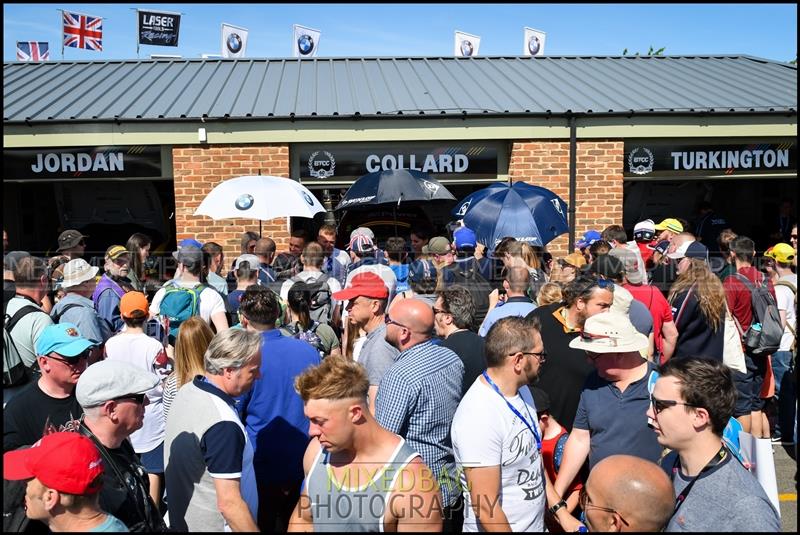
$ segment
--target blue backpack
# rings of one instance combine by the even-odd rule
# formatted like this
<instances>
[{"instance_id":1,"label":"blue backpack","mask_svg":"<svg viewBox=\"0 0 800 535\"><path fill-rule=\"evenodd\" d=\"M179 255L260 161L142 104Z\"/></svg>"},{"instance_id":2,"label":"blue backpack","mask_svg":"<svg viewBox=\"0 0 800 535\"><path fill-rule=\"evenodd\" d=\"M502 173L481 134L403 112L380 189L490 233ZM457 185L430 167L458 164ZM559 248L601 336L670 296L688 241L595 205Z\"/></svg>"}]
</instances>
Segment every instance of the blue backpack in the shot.
<instances>
[{"instance_id":1,"label":"blue backpack","mask_svg":"<svg viewBox=\"0 0 800 535\"><path fill-rule=\"evenodd\" d=\"M199 313L200 301L200 294L207 287L203 283L193 288L186 288L177 284L169 283L165 288L165 294L160 304L159 311L160 316L166 318L169 331L169 343L174 345L177 334L181 324L186 320Z\"/></svg>"}]
</instances>

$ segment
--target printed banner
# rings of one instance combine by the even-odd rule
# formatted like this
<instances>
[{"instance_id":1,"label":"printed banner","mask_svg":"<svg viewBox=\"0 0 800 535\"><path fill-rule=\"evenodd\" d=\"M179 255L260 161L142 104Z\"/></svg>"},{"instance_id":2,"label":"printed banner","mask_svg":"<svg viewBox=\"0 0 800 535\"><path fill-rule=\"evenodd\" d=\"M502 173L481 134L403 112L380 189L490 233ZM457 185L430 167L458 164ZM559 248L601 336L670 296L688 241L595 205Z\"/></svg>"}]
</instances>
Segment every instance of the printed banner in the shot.
<instances>
[{"instance_id":1,"label":"printed banner","mask_svg":"<svg viewBox=\"0 0 800 535\"><path fill-rule=\"evenodd\" d=\"M41 42L29 41L27 42L17 42L16 60L21 61L27 61L31 62L46 61L50 59L49 52L49 42Z\"/></svg>"},{"instance_id":2,"label":"printed banner","mask_svg":"<svg viewBox=\"0 0 800 535\"><path fill-rule=\"evenodd\" d=\"M180 22L181 15L178 13L137 10L138 18L139 45L169 46L178 46L178 42Z\"/></svg>"},{"instance_id":3,"label":"printed banner","mask_svg":"<svg viewBox=\"0 0 800 535\"><path fill-rule=\"evenodd\" d=\"M541 31L526 27L524 29L524 36L523 55L528 56L540 56L544 55L546 33Z\"/></svg>"},{"instance_id":4,"label":"printed banner","mask_svg":"<svg viewBox=\"0 0 800 535\"><path fill-rule=\"evenodd\" d=\"M481 37L457 31L455 33L454 55L457 57L470 57L478 55Z\"/></svg>"},{"instance_id":5,"label":"printed banner","mask_svg":"<svg viewBox=\"0 0 800 535\"><path fill-rule=\"evenodd\" d=\"M102 18L72 12L62 11L63 25L63 46L68 47L90 49L88 50L102 51Z\"/></svg>"},{"instance_id":6,"label":"printed banner","mask_svg":"<svg viewBox=\"0 0 800 535\"><path fill-rule=\"evenodd\" d=\"M293 57L316 57L320 39L321 33L320 31L295 24L293 27Z\"/></svg>"},{"instance_id":7,"label":"printed banner","mask_svg":"<svg viewBox=\"0 0 800 535\"><path fill-rule=\"evenodd\" d=\"M222 54L223 58L241 58L245 57L248 33L247 29L231 25L226 23L222 23Z\"/></svg>"}]
</instances>

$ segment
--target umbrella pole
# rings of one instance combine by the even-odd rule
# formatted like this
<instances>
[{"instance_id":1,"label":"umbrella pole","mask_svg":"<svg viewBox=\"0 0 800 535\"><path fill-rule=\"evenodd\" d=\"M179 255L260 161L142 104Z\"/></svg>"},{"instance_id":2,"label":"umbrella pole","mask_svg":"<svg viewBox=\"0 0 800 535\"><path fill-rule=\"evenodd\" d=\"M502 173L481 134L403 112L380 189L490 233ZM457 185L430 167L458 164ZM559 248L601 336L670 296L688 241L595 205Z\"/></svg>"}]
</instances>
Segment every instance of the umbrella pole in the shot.
<instances>
[{"instance_id":1,"label":"umbrella pole","mask_svg":"<svg viewBox=\"0 0 800 535\"><path fill-rule=\"evenodd\" d=\"M262 222L263 221L259 220L259 238L262 238Z\"/></svg>"}]
</instances>

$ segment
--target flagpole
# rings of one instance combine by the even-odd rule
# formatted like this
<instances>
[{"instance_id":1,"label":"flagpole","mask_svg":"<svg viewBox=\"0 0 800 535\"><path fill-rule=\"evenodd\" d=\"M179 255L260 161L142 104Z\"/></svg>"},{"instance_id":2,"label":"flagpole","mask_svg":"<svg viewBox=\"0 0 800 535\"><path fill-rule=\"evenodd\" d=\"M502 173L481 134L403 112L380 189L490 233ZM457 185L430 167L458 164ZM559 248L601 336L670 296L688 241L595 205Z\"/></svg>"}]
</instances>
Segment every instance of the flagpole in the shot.
<instances>
[{"instance_id":1,"label":"flagpole","mask_svg":"<svg viewBox=\"0 0 800 535\"><path fill-rule=\"evenodd\" d=\"M61 14L60 19L62 20L60 20L62 27L62 34L61 41L62 47L61 45L61 50L62 62L64 59L64 44L63 33L64 35L63 28L63 10L57 9Z\"/></svg>"},{"instance_id":2,"label":"flagpole","mask_svg":"<svg viewBox=\"0 0 800 535\"><path fill-rule=\"evenodd\" d=\"M140 42L139 15L138 17L139 12L139 8L130 8L135 10L136 12L136 29L137 27L136 36L136 47L137 59L139 59Z\"/></svg>"}]
</instances>

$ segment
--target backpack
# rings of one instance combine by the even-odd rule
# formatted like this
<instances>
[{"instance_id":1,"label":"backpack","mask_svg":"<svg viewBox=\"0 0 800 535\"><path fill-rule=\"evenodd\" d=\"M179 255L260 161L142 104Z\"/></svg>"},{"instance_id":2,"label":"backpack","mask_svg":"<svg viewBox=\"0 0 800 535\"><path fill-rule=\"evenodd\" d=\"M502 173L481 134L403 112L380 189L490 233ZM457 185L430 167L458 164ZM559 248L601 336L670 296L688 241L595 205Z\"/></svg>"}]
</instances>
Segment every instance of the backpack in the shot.
<instances>
[{"instance_id":1,"label":"backpack","mask_svg":"<svg viewBox=\"0 0 800 535\"><path fill-rule=\"evenodd\" d=\"M25 532L30 520L26 516L25 498L27 485L26 481L4 479L3 492L3 499L4 503L3 514L3 532ZM24 449L31 446L23 446L17 449Z\"/></svg>"},{"instance_id":2,"label":"backpack","mask_svg":"<svg viewBox=\"0 0 800 535\"><path fill-rule=\"evenodd\" d=\"M332 297L330 288L327 282L329 278L327 274L323 274L316 279L310 279L305 282L309 289L311 298L309 312L311 319L316 322L330 324L332 316ZM298 276L289 279L294 282L304 282L302 278Z\"/></svg>"},{"instance_id":3,"label":"backpack","mask_svg":"<svg viewBox=\"0 0 800 535\"><path fill-rule=\"evenodd\" d=\"M27 382L31 377L31 370L25 365L15 344L11 336L11 332L18 322L25 316L30 313L37 312L44 312L35 306L31 305L26 305L21 308L12 316L9 315L7 309L10 298L7 302L4 294L4 320L3 335L4 339L3 346L4 361L3 378L3 387L9 387L21 385Z\"/></svg>"},{"instance_id":4,"label":"backpack","mask_svg":"<svg viewBox=\"0 0 800 535\"><path fill-rule=\"evenodd\" d=\"M744 344L749 354L758 356L771 354L778 350L784 331L775 299L769 291L767 284L759 282L757 286L739 272L734 275L746 286L750 293L753 316L750 326L743 335Z\"/></svg>"},{"instance_id":5,"label":"backpack","mask_svg":"<svg viewBox=\"0 0 800 535\"><path fill-rule=\"evenodd\" d=\"M459 265L455 267L450 267L446 269L452 274L453 284L463 285L471 294L475 308L475 322L476 326L480 326L488 313L489 303L489 295L492 290L492 286L488 281L480 272L477 260L472 259L468 264L468 267L464 268Z\"/></svg>"},{"instance_id":6,"label":"backpack","mask_svg":"<svg viewBox=\"0 0 800 535\"><path fill-rule=\"evenodd\" d=\"M51 318L54 324L58 324L65 313L72 308L81 307L82 305L75 303L71 303L66 305L57 313L51 314Z\"/></svg>"},{"instance_id":7,"label":"backpack","mask_svg":"<svg viewBox=\"0 0 800 535\"><path fill-rule=\"evenodd\" d=\"M181 324L186 320L199 313L200 303L200 294L207 287L202 283L190 289L174 283L168 283L165 287L165 293L159 307L159 315L166 319L169 332L168 338L170 344L174 344Z\"/></svg>"},{"instance_id":8,"label":"backpack","mask_svg":"<svg viewBox=\"0 0 800 535\"><path fill-rule=\"evenodd\" d=\"M316 332L321 323L314 321L308 330L301 330L299 324L287 325L285 329L293 338L304 341L319 351L321 357L325 354L325 349L321 338Z\"/></svg>"}]
</instances>

